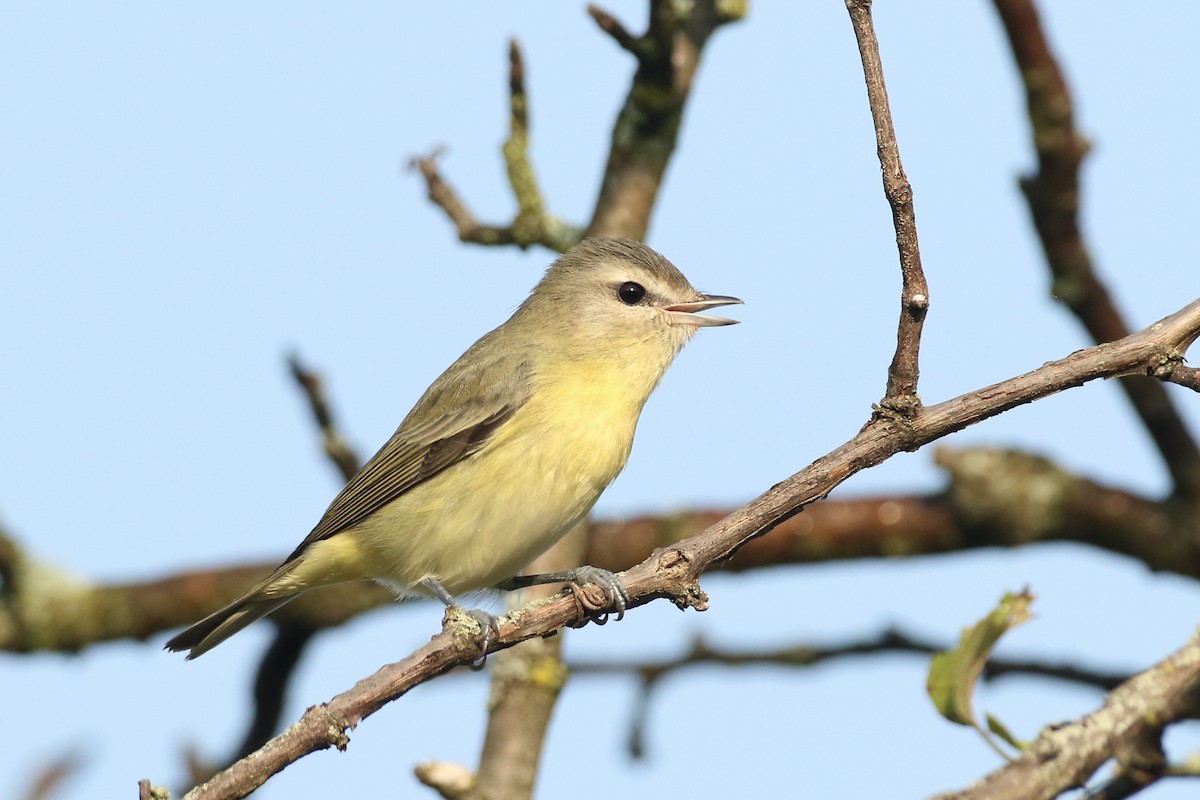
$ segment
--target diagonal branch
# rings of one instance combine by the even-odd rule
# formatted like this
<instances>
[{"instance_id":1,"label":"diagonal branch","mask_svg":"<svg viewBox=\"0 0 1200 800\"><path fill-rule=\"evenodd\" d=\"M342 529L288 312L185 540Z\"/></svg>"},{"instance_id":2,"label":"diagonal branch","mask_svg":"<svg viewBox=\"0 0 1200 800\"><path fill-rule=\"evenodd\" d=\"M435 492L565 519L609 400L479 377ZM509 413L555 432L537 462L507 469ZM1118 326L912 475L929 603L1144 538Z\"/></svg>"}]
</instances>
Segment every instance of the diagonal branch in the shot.
<instances>
[{"instance_id":1,"label":"diagonal branch","mask_svg":"<svg viewBox=\"0 0 1200 800\"><path fill-rule=\"evenodd\" d=\"M699 535L657 553L622 575L635 608L662 597L682 608L706 609L708 600L696 581L702 572L827 493L855 473L1015 407L1100 378L1152 372L1166 353L1176 353L1200 332L1200 298L1169 317L1123 340L1082 350L1011 379L924 409L924 413L903 425L880 418L873 419L849 441ZM303 755L333 746L344 749L349 741L345 731L419 684L479 657L473 638L449 614L445 629L426 645L401 661L383 668L330 701L309 709L294 725L259 750L186 795L191 800L244 796ZM565 596L534 604L503 617L493 650L505 648L524 640L553 633L568 624L580 624L586 617L574 597ZM1196 665L1200 669L1200 647L1196 647ZM1174 683L1176 689L1191 685Z\"/></svg>"},{"instance_id":2,"label":"diagonal branch","mask_svg":"<svg viewBox=\"0 0 1200 800\"><path fill-rule=\"evenodd\" d=\"M307 366L298 355L293 353L287 359L290 373L299 387L304 393L316 424L322 436L323 450L338 470L343 480L349 481L362 465L358 455L346 441L334 419L333 412L325 395L323 382L318 374Z\"/></svg>"},{"instance_id":3,"label":"diagonal branch","mask_svg":"<svg viewBox=\"0 0 1200 800\"><path fill-rule=\"evenodd\" d=\"M1200 711L1200 636L1194 636L1184 646L1154 666L1132 678L1108 695L1100 709L1068 724L1047 726L1016 761L986 776L962 791L939 795L938 800L1052 800L1068 790L1081 786L1109 759L1116 757L1119 777L1106 797L1127 797L1164 775L1166 766L1161 744L1162 730L1174 722L1195 717Z\"/></svg>"},{"instance_id":4,"label":"diagonal branch","mask_svg":"<svg viewBox=\"0 0 1200 800\"><path fill-rule=\"evenodd\" d=\"M631 86L613 127L611 144L592 218L586 228L587 236L620 236L642 240L646 237L654 204L677 141L683 115L706 42L718 28L745 15L745 3L716 0L682 3L671 0L652 0L648 30L636 38L611 15L591 4L587 10L602 31L610 35L619 46L637 59L637 66Z\"/></svg>"},{"instance_id":5,"label":"diagonal branch","mask_svg":"<svg viewBox=\"0 0 1200 800\"><path fill-rule=\"evenodd\" d=\"M1097 343L1114 341L1127 335L1130 330L1096 271L1079 227L1079 168L1090 147L1088 141L1075 129L1072 99L1064 77L1051 50L1032 0L994 0L1024 85L1034 147L1038 157L1038 172L1020 181L1053 279L1052 296L1067 306ZM1124 377L1120 384L1160 453L1173 480L1174 493L1200 507L1200 449L1162 384L1139 377Z\"/></svg>"},{"instance_id":6,"label":"diagonal branch","mask_svg":"<svg viewBox=\"0 0 1200 800\"><path fill-rule=\"evenodd\" d=\"M879 405L885 411L907 418L920 409L918 390L920 338L929 303L929 292L921 263L915 219L912 190L902 166L888 101L878 44L871 18L872 0L845 0L861 55L869 103L874 123L885 196L891 208L902 275L901 308L895 354L889 367L886 393Z\"/></svg>"},{"instance_id":7,"label":"diagonal branch","mask_svg":"<svg viewBox=\"0 0 1200 800\"><path fill-rule=\"evenodd\" d=\"M828 500L812 506L741 548L735 556L710 569L736 571L864 558L910 558L990 548L1013 548L1052 542L1076 542L1134 559L1155 571L1200 579L1200 544L1187 535L1192 518L1178 500L1153 499L1094 482L1044 458L1017 451L976 448L962 450L938 448L934 460L949 476L948 488L929 495L891 495ZM54 570L30 565L36 558L22 553L0 530L0 552L6 540L17 557L9 562L18 578L0 604L0 652L38 651L73 652L99 642L121 639L144 639L212 612L272 570L279 561L190 572L142 583L87 586L85 594L69 592L59 580L48 585L24 576ZM644 560L657 548L668 547L696 535L728 515L728 510L713 509L590 522L584 535L584 554L570 564L587 563L618 573ZM324 629L338 626L362 613L394 604L389 591L365 582L324 588L313 599L303 596L269 618L274 624Z\"/></svg>"}]
</instances>

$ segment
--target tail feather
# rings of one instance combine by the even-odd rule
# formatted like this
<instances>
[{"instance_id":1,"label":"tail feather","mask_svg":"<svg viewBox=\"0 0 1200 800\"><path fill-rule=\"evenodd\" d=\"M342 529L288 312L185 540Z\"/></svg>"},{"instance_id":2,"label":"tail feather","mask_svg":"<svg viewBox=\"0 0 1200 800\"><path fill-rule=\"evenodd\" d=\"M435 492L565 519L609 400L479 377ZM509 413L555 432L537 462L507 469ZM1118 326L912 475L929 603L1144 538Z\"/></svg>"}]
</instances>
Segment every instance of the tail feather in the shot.
<instances>
[{"instance_id":1,"label":"tail feather","mask_svg":"<svg viewBox=\"0 0 1200 800\"><path fill-rule=\"evenodd\" d=\"M296 594L283 596L265 597L258 591L252 590L223 608L197 622L168 641L164 647L175 652L188 650L187 660L195 659L259 619L269 614L294 598Z\"/></svg>"}]
</instances>

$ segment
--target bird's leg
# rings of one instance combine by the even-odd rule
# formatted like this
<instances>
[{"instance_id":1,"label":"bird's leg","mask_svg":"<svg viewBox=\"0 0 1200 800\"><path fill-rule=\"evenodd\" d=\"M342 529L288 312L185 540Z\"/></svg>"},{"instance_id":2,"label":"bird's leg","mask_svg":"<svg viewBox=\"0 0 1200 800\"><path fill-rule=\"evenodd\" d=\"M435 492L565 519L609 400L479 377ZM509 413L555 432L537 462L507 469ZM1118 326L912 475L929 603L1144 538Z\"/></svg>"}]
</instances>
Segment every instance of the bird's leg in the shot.
<instances>
[{"instance_id":1,"label":"bird's leg","mask_svg":"<svg viewBox=\"0 0 1200 800\"><path fill-rule=\"evenodd\" d=\"M441 584L436 578L430 577L421 581L421 585L448 608L458 610L478 623L481 631L478 640L481 656L479 660L471 665L473 669L481 669L485 662L489 646L500 635L499 618L480 609L469 609L462 606L455 601L453 597Z\"/></svg>"},{"instance_id":2,"label":"bird's leg","mask_svg":"<svg viewBox=\"0 0 1200 800\"><path fill-rule=\"evenodd\" d=\"M566 571L518 576L513 577L499 584L497 588L504 590L513 590L535 585L554 583L569 583L578 588L590 583L599 587L604 593L607 600L606 611L616 611L619 622L632 598L623 583L615 573L597 567L585 565ZM595 620L598 624L603 624L607 620L606 616Z\"/></svg>"}]
</instances>

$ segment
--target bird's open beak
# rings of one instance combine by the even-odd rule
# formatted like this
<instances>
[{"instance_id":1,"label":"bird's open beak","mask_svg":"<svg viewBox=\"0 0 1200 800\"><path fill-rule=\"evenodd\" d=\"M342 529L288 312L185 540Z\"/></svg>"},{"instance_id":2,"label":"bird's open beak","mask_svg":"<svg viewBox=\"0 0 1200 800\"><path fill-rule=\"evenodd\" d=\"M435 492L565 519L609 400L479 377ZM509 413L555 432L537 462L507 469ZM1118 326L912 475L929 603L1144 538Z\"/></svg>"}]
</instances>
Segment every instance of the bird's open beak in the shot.
<instances>
[{"instance_id":1,"label":"bird's open beak","mask_svg":"<svg viewBox=\"0 0 1200 800\"><path fill-rule=\"evenodd\" d=\"M720 317L708 316L696 312L704 311L716 307L744 303L741 299L731 296L709 295L700 295L698 300L662 307L667 312L670 324L699 327L722 326L736 324L740 321Z\"/></svg>"}]
</instances>

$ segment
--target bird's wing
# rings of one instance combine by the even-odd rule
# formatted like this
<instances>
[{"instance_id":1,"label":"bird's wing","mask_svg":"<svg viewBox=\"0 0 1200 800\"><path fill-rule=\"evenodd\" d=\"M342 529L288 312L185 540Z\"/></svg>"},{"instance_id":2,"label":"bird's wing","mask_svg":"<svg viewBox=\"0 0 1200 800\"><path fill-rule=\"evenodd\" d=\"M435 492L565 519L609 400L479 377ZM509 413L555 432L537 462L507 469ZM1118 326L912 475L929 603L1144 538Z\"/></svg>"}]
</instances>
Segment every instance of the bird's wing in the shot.
<instances>
[{"instance_id":1,"label":"bird's wing","mask_svg":"<svg viewBox=\"0 0 1200 800\"><path fill-rule=\"evenodd\" d=\"M409 490L477 452L529 400L529 367L524 361L508 365L502 370L488 369L486 363L449 371L431 386L390 439L352 478L334 500L318 524L287 560L291 561L313 542L329 538L355 525ZM480 387L479 373L487 371L491 376L502 375L500 382Z\"/></svg>"}]
</instances>

